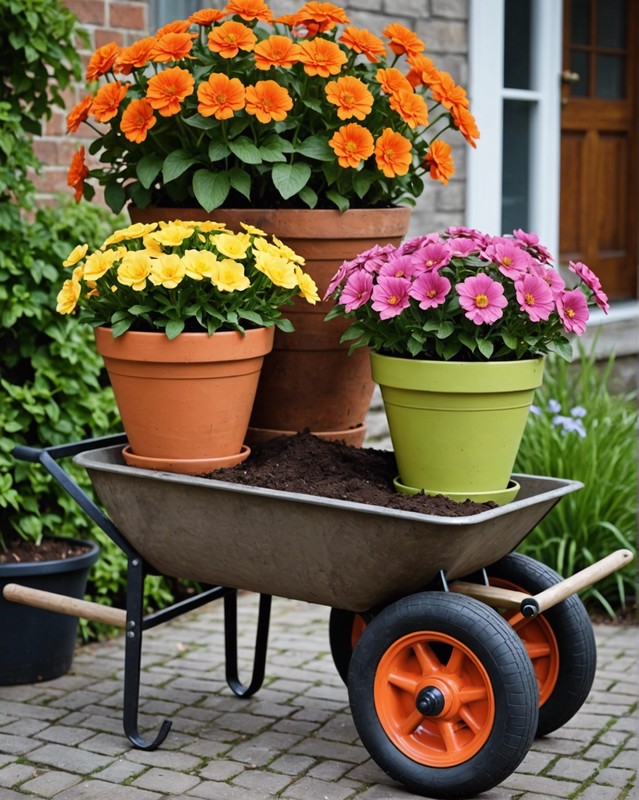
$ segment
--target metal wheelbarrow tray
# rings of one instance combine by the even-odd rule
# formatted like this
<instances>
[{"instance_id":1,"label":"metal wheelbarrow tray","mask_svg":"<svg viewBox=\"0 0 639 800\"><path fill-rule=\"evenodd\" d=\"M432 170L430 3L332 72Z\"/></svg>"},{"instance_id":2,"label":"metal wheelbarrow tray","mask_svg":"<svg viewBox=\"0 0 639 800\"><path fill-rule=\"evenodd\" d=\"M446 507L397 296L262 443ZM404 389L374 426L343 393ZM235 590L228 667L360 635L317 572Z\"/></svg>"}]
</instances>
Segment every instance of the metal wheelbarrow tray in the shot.
<instances>
[{"instance_id":1,"label":"metal wheelbarrow tray","mask_svg":"<svg viewBox=\"0 0 639 800\"><path fill-rule=\"evenodd\" d=\"M382 769L412 791L432 797L457 798L474 796L502 782L526 756L534 737L555 731L576 714L590 691L596 668L596 652L591 622L576 592L629 563L634 554L621 549L565 580L541 563L511 552L564 495L582 487L576 481L517 474L521 489L515 502L471 516L448 518L125 466L121 454L126 437L120 435L39 449L20 446L12 451L17 458L41 464L127 556L126 609L116 609L10 583L2 589L5 599L120 626L125 630L123 725L126 736L136 747L152 751L163 742L172 724L167 719L150 739L139 731L138 720L143 632L215 599L224 601L225 678L235 695L248 698L260 688L264 678L272 595L330 605L329 641L336 668L347 685L353 719L364 746ZM246 686L238 677L237 590L249 590L260 594L252 674ZM203 583L199 593L144 617L144 581L150 572ZM71 456L87 470L106 515L56 461Z\"/></svg>"},{"instance_id":2,"label":"metal wheelbarrow tray","mask_svg":"<svg viewBox=\"0 0 639 800\"><path fill-rule=\"evenodd\" d=\"M99 499L123 535L154 569L166 575L316 603L361 612L423 588L443 570L448 581L468 575L510 553L564 495L581 487L579 482L523 475L515 476L522 489L513 503L472 516L450 517L426 515L387 508L130 467L125 465L118 446L81 453L74 460L87 469Z\"/></svg>"}]
</instances>

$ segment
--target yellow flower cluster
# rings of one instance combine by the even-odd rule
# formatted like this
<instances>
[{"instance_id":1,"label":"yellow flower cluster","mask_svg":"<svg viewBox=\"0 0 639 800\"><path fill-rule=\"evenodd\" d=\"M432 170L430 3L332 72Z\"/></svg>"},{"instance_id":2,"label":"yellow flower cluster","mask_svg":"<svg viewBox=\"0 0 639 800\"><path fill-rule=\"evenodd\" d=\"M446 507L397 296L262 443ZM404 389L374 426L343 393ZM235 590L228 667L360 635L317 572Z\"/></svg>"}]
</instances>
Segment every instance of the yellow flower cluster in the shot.
<instances>
[{"instance_id":1,"label":"yellow flower cluster","mask_svg":"<svg viewBox=\"0 0 639 800\"><path fill-rule=\"evenodd\" d=\"M195 317L200 327L206 327L203 323L204 316L214 316L223 325L243 317L251 322L256 313L271 325L277 317L277 309L297 294L313 305L319 300L316 284L303 270L304 259L276 238L269 240L263 231L242 222L242 232L234 233L220 223L209 221L199 222L178 220L168 223L134 224L114 232L99 249L89 254L87 244L76 246L62 264L73 269L72 277L65 281L57 297L57 312L69 315L85 302L93 324L108 324L119 311L119 321L131 315L130 326L136 318L147 322L152 329L158 315L170 319ZM83 295L83 281L87 288Z\"/></svg>"}]
</instances>

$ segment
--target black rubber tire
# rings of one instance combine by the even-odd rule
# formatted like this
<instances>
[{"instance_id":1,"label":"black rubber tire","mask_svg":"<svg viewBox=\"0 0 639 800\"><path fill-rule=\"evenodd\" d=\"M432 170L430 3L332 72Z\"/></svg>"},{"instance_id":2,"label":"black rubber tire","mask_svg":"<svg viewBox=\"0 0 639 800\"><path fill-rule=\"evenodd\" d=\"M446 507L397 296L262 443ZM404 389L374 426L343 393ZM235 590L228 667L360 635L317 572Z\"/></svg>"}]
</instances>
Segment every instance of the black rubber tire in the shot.
<instances>
[{"instance_id":1,"label":"black rubber tire","mask_svg":"<svg viewBox=\"0 0 639 800\"><path fill-rule=\"evenodd\" d=\"M334 663L338 673L346 685L348 684L348 672L353 650L353 628L358 617L361 619L360 615L355 612L341 609L332 608L329 617L329 644Z\"/></svg>"},{"instance_id":2,"label":"black rubber tire","mask_svg":"<svg viewBox=\"0 0 639 800\"><path fill-rule=\"evenodd\" d=\"M544 736L561 727L577 713L587 699L595 677L597 655L593 628L585 608L578 595L573 595L542 614L555 636L559 657L559 670L553 690L540 707L537 737ZM489 578L499 578L530 594L536 594L560 582L562 578L552 569L530 557L514 552L486 568ZM525 624L520 631L525 638Z\"/></svg>"},{"instance_id":3,"label":"black rubber tire","mask_svg":"<svg viewBox=\"0 0 639 800\"><path fill-rule=\"evenodd\" d=\"M385 609L366 626L354 650L349 671L348 688L353 719L361 740L375 762L394 779L413 792L433 798L456 798L471 797L500 783L514 771L529 751L537 725L538 709L537 685L531 662L519 638L499 615L487 613L485 605L471 598L442 592L423 592L401 599ZM379 665L386 652L404 637L415 633L426 642L442 633L471 652L485 670L494 698L494 717L483 746L467 760L451 766L430 766L432 751L425 748L420 751L420 762L400 750L388 736L376 709L374 684Z\"/></svg>"}]
</instances>

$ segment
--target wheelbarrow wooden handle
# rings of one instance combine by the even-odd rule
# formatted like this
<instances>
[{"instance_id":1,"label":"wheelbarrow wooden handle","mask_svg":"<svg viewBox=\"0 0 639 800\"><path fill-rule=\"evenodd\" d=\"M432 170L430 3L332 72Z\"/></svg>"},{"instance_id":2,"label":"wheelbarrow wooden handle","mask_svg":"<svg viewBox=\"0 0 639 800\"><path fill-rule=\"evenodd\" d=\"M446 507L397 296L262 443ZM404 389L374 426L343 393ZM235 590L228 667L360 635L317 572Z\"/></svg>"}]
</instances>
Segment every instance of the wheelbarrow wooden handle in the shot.
<instances>
[{"instance_id":1,"label":"wheelbarrow wooden handle","mask_svg":"<svg viewBox=\"0 0 639 800\"><path fill-rule=\"evenodd\" d=\"M126 612L120 609L116 609L96 603L72 598L67 596L10 583L3 588L3 595L6 600L72 616L84 618L122 628L126 627Z\"/></svg>"},{"instance_id":2,"label":"wheelbarrow wooden handle","mask_svg":"<svg viewBox=\"0 0 639 800\"><path fill-rule=\"evenodd\" d=\"M449 590L470 596L492 606L500 608L519 609L525 617L532 617L544 612L573 594L591 585L628 564L635 557L629 549L619 549L570 577L533 596L513 590L461 581L450 583Z\"/></svg>"}]
</instances>

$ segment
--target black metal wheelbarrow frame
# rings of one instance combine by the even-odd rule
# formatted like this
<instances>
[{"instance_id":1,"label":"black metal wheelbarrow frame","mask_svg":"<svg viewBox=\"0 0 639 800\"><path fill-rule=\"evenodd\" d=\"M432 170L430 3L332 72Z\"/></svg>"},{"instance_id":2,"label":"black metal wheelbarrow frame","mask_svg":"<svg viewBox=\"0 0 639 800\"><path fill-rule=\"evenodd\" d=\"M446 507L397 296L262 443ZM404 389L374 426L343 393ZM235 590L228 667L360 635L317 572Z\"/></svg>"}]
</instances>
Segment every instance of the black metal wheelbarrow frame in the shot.
<instances>
[{"instance_id":1,"label":"black metal wheelbarrow frame","mask_svg":"<svg viewBox=\"0 0 639 800\"><path fill-rule=\"evenodd\" d=\"M566 580L534 582L536 591L520 587L517 580L491 580L486 568L507 556L565 494L582 487L579 482L522 475L516 478L523 486L517 499L509 505L468 517L437 517L205 479L126 467L119 454L127 441L125 434L42 448L16 447L12 453L18 459L40 463L127 557L126 610L121 610L9 584L3 591L6 599L115 625L125 629L123 724L125 735L136 748L153 751L165 740L172 723L166 719L152 740L139 733L138 720L143 632L219 598L224 600L225 677L230 688L238 697L250 697L261 687L264 677L272 595L329 605L332 609L329 634L335 664L348 685L354 719L364 743L380 766L408 787L423 793L423 766L408 759L397 767L395 750L388 767L383 743L381 760L374 755L379 743L365 732L376 727L379 715L397 749L410 754L415 742L392 732L404 712L393 698L396 667L383 667L389 656L378 648L376 629L384 635L382 616L401 632L414 624L415 608L425 600L446 617L450 605L460 618L482 618L481 603L501 609L509 624L491 611L491 626L496 619L509 633L554 608L576 592L627 564L634 554L621 549ZM238 676L237 590L248 590L260 594L252 675L247 686ZM198 594L144 617L143 610L144 577L153 573L199 581L205 588ZM455 787L442 786L437 761L425 788L432 796L459 797L491 787L514 769L512 759L493 782L463 773L465 755L460 757L462 765L455 764ZM417 714L436 721L444 712L447 683L438 679L447 671L446 662L416 695ZM107 516L57 462L69 456L87 469ZM457 646L447 633L434 634L436 653L453 643L453 651L470 665L464 669L482 673L482 666L463 643ZM399 637L408 644L395 657L400 664L408 653L420 655L421 665L429 659L411 632ZM370 660L388 670L388 686L379 698ZM479 692L482 678L468 674L461 683L464 692ZM469 752L468 764L479 758L476 751L490 749L480 740ZM369 628L359 647L353 636L356 624ZM366 697L350 682L370 684ZM524 667L535 679L523 648ZM150 508L155 514L150 524L143 522ZM401 607L396 620L392 619L393 606ZM522 759L531 743L520 745ZM391 636L388 653L397 648ZM470 717L469 727L482 726Z\"/></svg>"}]
</instances>

